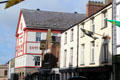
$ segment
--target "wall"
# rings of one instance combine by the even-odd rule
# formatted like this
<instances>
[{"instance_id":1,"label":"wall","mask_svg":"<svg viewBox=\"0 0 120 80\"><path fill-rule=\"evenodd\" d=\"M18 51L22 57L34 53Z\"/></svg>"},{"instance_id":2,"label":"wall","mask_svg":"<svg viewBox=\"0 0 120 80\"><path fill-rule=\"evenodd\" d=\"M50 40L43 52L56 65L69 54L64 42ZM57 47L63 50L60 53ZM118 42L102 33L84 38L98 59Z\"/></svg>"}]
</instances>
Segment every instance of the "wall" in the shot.
<instances>
[{"instance_id":1,"label":"wall","mask_svg":"<svg viewBox=\"0 0 120 80\"><path fill-rule=\"evenodd\" d=\"M74 27L69 29L69 30L66 31L61 34L61 45L60 58L60 68L67 68L71 66L69 66L70 58L70 49L73 48L73 66L71 67L76 67L77 65L77 27L78 29L77 25L75 26ZM66 66L64 66L65 61L64 58L64 51L67 50L66 61ZM73 29L73 40L72 42L70 38L71 34L71 29ZM65 45L65 34L67 31L67 42Z\"/></svg>"},{"instance_id":2,"label":"wall","mask_svg":"<svg viewBox=\"0 0 120 80\"><path fill-rule=\"evenodd\" d=\"M101 34L102 35L97 35L95 34L94 36L99 38L95 40L95 52L94 56L95 60L95 64L91 64L90 59L91 53L90 48L91 50L90 44L91 46L90 42L93 41L94 41L94 39L90 37L85 35L85 37L79 37L79 67L88 67L95 66L99 66L106 65L101 63L103 58L102 50L103 52L102 48L103 38L102 40L103 35L107 35L110 36L108 50L109 48L108 53L108 61L107 65L111 65L112 64L111 60L112 62L112 31L111 33L112 29L112 24L108 22L107 21L108 26L105 28L101 28L103 27L103 23L104 19L102 18L103 14L102 12L105 10L107 10L107 18L111 20L112 18L112 5L111 5L107 7L103 10L94 15L89 18L85 20L81 23L79 25L79 33L80 31L79 35L81 35L81 31L82 32L80 28L82 28L82 24L84 21L84 28L90 31L91 31L91 18L95 17L94 18L95 29L95 33ZM81 54L82 56L81 49L81 44L85 44L85 52L84 61L84 65L81 65Z\"/></svg>"}]
</instances>

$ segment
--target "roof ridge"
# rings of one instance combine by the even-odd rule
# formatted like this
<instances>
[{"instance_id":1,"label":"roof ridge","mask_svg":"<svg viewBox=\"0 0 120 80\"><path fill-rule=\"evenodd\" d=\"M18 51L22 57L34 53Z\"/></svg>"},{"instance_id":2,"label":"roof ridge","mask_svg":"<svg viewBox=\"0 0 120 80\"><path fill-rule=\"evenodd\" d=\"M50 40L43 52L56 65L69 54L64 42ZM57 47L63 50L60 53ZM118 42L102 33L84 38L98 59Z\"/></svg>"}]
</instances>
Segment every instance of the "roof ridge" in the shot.
<instances>
[{"instance_id":1,"label":"roof ridge","mask_svg":"<svg viewBox=\"0 0 120 80\"><path fill-rule=\"evenodd\" d=\"M74 14L83 15L81 14L85 15L86 14L82 13L77 12L76 14L76 10L74 13L70 12L63 12L53 11L41 10L41 9L38 11L44 12L48 12L57 13L61 14L59 13L63 14L61 13L66 14ZM26 9L22 8L21 10L33 11L37 11L38 10L31 9Z\"/></svg>"}]
</instances>

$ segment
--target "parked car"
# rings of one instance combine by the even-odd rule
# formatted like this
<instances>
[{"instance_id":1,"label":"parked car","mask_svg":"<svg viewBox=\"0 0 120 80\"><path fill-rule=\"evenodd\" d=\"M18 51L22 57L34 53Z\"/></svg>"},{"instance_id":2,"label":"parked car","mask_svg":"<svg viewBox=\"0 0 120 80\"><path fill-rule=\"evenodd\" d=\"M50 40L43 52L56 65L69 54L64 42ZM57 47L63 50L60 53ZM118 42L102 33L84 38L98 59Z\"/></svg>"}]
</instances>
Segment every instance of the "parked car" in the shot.
<instances>
[{"instance_id":1,"label":"parked car","mask_svg":"<svg viewBox=\"0 0 120 80\"><path fill-rule=\"evenodd\" d=\"M69 80L88 80L87 77L81 76L75 76L68 79Z\"/></svg>"}]
</instances>

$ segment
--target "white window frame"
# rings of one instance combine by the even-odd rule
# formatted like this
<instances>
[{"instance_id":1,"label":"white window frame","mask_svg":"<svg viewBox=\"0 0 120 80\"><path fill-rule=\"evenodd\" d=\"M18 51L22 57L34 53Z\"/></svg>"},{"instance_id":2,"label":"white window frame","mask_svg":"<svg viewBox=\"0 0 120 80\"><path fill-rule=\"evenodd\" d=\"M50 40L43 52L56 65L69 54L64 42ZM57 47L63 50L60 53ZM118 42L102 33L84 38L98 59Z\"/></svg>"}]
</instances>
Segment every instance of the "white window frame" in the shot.
<instances>
[{"instance_id":1,"label":"white window frame","mask_svg":"<svg viewBox=\"0 0 120 80\"><path fill-rule=\"evenodd\" d=\"M41 61L40 63L41 60L41 57L39 56L35 56L34 55L35 61L35 66L40 66ZM40 59L38 61L37 57Z\"/></svg>"},{"instance_id":2,"label":"white window frame","mask_svg":"<svg viewBox=\"0 0 120 80\"><path fill-rule=\"evenodd\" d=\"M41 41L41 32L36 32L36 41Z\"/></svg>"},{"instance_id":3,"label":"white window frame","mask_svg":"<svg viewBox=\"0 0 120 80\"><path fill-rule=\"evenodd\" d=\"M67 50L64 50L64 63L63 67L66 67L67 55Z\"/></svg>"},{"instance_id":4,"label":"white window frame","mask_svg":"<svg viewBox=\"0 0 120 80\"><path fill-rule=\"evenodd\" d=\"M85 44L81 44L81 65L84 65L84 60L85 56L84 58L85 54Z\"/></svg>"},{"instance_id":5,"label":"white window frame","mask_svg":"<svg viewBox=\"0 0 120 80\"><path fill-rule=\"evenodd\" d=\"M71 34L70 32L71 36L70 37L70 41L73 41L74 33L74 29L71 29Z\"/></svg>"},{"instance_id":6,"label":"white window frame","mask_svg":"<svg viewBox=\"0 0 120 80\"><path fill-rule=\"evenodd\" d=\"M64 43L65 44L67 44L67 32L65 32Z\"/></svg>"},{"instance_id":7,"label":"white window frame","mask_svg":"<svg viewBox=\"0 0 120 80\"><path fill-rule=\"evenodd\" d=\"M104 38L103 47L104 50L103 51L104 55L103 58L103 60L104 58L103 63L107 63L108 61L108 39L106 38L105 40Z\"/></svg>"},{"instance_id":8,"label":"white window frame","mask_svg":"<svg viewBox=\"0 0 120 80\"><path fill-rule=\"evenodd\" d=\"M70 57L69 60L70 58L69 66L73 66L73 48L74 47L70 48Z\"/></svg>"},{"instance_id":9,"label":"white window frame","mask_svg":"<svg viewBox=\"0 0 120 80\"><path fill-rule=\"evenodd\" d=\"M93 17L91 20L91 31L94 32L95 32L95 22L93 21L95 21Z\"/></svg>"},{"instance_id":10,"label":"white window frame","mask_svg":"<svg viewBox=\"0 0 120 80\"><path fill-rule=\"evenodd\" d=\"M102 29L107 27L108 25L108 24L107 20L104 19L107 19L107 11L106 10L102 12L102 22L103 26L102 24Z\"/></svg>"},{"instance_id":11,"label":"white window frame","mask_svg":"<svg viewBox=\"0 0 120 80\"><path fill-rule=\"evenodd\" d=\"M81 38L85 36L84 32L80 29L81 33ZM82 29L84 29L84 24L82 24Z\"/></svg>"},{"instance_id":12,"label":"white window frame","mask_svg":"<svg viewBox=\"0 0 120 80\"><path fill-rule=\"evenodd\" d=\"M91 55L90 60L90 64L94 64L95 62L95 41L91 41L91 48L90 52L91 50L91 54L90 57Z\"/></svg>"}]
</instances>

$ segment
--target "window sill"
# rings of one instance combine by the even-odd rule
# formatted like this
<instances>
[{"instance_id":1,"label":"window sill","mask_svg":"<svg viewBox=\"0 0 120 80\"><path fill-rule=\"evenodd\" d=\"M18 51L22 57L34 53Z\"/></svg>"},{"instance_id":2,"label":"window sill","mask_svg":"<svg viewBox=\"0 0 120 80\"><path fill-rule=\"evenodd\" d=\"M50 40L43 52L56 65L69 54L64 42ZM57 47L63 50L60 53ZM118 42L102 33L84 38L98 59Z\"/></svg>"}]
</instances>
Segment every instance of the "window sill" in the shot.
<instances>
[{"instance_id":1,"label":"window sill","mask_svg":"<svg viewBox=\"0 0 120 80\"><path fill-rule=\"evenodd\" d=\"M80 66L84 66L86 64L80 64Z\"/></svg>"},{"instance_id":2,"label":"window sill","mask_svg":"<svg viewBox=\"0 0 120 80\"><path fill-rule=\"evenodd\" d=\"M86 36L84 36L79 37L82 38Z\"/></svg>"},{"instance_id":3,"label":"window sill","mask_svg":"<svg viewBox=\"0 0 120 80\"><path fill-rule=\"evenodd\" d=\"M108 61L103 61L100 63L104 64L108 63Z\"/></svg>"},{"instance_id":4,"label":"window sill","mask_svg":"<svg viewBox=\"0 0 120 80\"><path fill-rule=\"evenodd\" d=\"M105 29L106 28L108 27L102 27L101 30Z\"/></svg>"},{"instance_id":5,"label":"window sill","mask_svg":"<svg viewBox=\"0 0 120 80\"><path fill-rule=\"evenodd\" d=\"M64 43L65 46L67 43Z\"/></svg>"},{"instance_id":6,"label":"window sill","mask_svg":"<svg viewBox=\"0 0 120 80\"><path fill-rule=\"evenodd\" d=\"M90 65L94 65L95 63L96 62L91 62Z\"/></svg>"}]
</instances>

